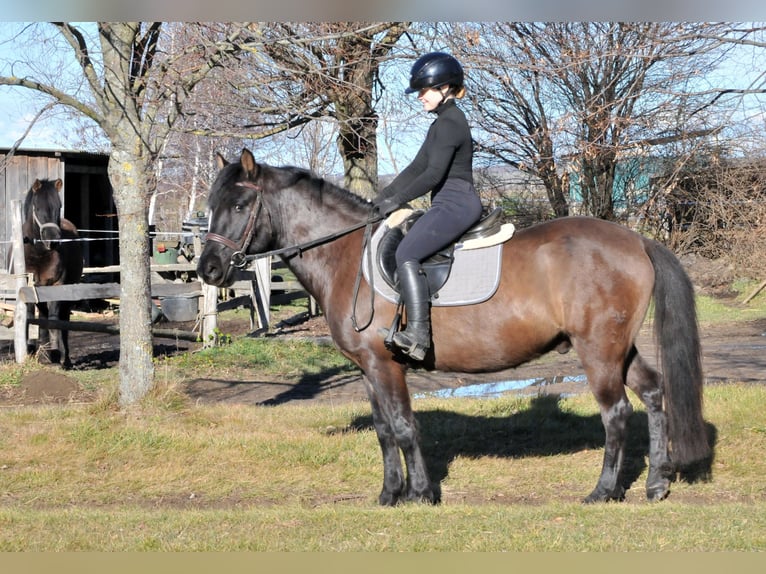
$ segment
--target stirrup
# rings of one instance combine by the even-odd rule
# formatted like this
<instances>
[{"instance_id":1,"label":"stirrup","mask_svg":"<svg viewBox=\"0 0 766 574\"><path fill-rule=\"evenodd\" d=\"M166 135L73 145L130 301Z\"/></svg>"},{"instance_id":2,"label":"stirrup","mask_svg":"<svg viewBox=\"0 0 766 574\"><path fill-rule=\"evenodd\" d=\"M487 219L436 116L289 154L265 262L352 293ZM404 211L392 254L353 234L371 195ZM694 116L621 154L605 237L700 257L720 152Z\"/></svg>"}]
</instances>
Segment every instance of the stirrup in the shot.
<instances>
[{"instance_id":1,"label":"stirrup","mask_svg":"<svg viewBox=\"0 0 766 574\"><path fill-rule=\"evenodd\" d=\"M421 344L416 341L412 341L409 345L401 345L397 340L396 335L407 335L403 330L394 334L392 341L393 343L400 351L416 361L423 361L428 350L429 346Z\"/></svg>"}]
</instances>

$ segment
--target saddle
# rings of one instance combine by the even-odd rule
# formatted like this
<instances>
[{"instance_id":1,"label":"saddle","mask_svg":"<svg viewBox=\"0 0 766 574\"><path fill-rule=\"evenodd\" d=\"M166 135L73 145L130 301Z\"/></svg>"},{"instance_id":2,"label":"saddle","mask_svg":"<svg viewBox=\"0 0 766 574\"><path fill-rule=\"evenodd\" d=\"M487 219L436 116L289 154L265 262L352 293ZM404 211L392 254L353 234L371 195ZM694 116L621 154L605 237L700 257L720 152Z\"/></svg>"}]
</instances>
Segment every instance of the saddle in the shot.
<instances>
[{"instance_id":1,"label":"saddle","mask_svg":"<svg viewBox=\"0 0 766 574\"><path fill-rule=\"evenodd\" d=\"M427 278L430 296L434 298L446 283L450 275L453 263L456 246L464 245L491 237L501 233L502 229L502 208L497 208L482 218L462 235L456 242L444 248L420 264ZM424 211L401 210L391 215L386 223L389 229L379 241L377 253L377 264L379 273L386 283L395 291L399 292L395 255L398 245L417 220L423 215Z\"/></svg>"}]
</instances>

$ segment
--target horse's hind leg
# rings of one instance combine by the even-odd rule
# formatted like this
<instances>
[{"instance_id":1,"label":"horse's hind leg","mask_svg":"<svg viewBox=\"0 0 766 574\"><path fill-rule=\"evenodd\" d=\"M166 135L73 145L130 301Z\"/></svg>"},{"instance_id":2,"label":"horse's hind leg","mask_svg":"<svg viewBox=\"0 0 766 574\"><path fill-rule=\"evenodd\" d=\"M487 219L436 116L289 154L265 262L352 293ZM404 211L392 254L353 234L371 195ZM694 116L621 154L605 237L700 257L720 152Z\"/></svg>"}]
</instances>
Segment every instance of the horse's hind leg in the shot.
<instances>
[{"instance_id":1,"label":"horse's hind leg","mask_svg":"<svg viewBox=\"0 0 766 574\"><path fill-rule=\"evenodd\" d=\"M652 501L662 500L668 495L673 471L673 467L668 454L668 441L666 416L663 407L663 397L659 373L647 364L634 347L630 359L627 375L627 385L642 401L646 407L648 423L649 441L649 470L646 485L647 498Z\"/></svg>"},{"instance_id":2,"label":"horse's hind leg","mask_svg":"<svg viewBox=\"0 0 766 574\"><path fill-rule=\"evenodd\" d=\"M583 502L589 503L623 499L625 490L621 480L626 441L627 423L633 410L626 396L623 382L622 365L615 361L610 368L604 364L597 366L588 363L579 351L590 387L598 403L606 436L602 470L596 486Z\"/></svg>"}]
</instances>

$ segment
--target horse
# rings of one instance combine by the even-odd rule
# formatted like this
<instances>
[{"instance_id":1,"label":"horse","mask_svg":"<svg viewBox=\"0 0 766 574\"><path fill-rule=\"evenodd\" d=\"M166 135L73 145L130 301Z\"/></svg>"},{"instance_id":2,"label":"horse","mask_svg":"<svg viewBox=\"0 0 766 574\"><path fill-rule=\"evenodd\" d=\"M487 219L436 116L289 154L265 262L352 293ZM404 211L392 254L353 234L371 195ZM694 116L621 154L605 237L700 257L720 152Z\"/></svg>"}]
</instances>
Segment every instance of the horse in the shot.
<instances>
[{"instance_id":1,"label":"horse","mask_svg":"<svg viewBox=\"0 0 766 574\"><path fill-rule=\"evenodd\" d=\"M583 503L624 500L625 488L621 480L627 425L632 409L626 386L645 404L648 422L649 464L645 495L652 501L665 499L678 473L708 466L713 454L703 415L701 352L693 287L680 262L668 248L617 223L589 217L575 216L551 220L518 230L502 248L502 276L494 296L476 305L432 307L432 343L420 368L456 372L494 372L519 365L548 352L575 349L599 408L605 435L603 463L596 486ZM210 227L196 270L205 283L220 286L232 284L235 268L258 256L278 254L321 307L336 347L361 370L383 459L383 485L377 502L384 506L409 501L440 503L440 486L429 479L406 381L408 358L387 348L381 335L391 326L397 305L372 295L370 285L358 277L370 221L371 203L301 168L260 165L246 148L236 162L217 157L219 171L209 194ZM662 375L639 354L635 339L654 298L654 326L660 352ZM360 326L357 318L367 306L368 315Z\"/></svg>"},{"instance_id":2,"label":"horse","mask_svg":"<svg viewBox=\"0 0 766 574\"><path fill-rule=\"evenodd\" d=\"M83 269L82 248L76 226L70 221L62 217L61 191L64 184L60 178L55 180L35 179L24 200L24 221L22 225L26 271L32 273L34 286L47 286L79 283ZM40 326L39 347L45 352L52 363L61 363L63 355L63 367L68 370L73 366L69 355L68 330L47 329L44 324ZM37 302L40 319L69 321L72 305L70 301Z\"/></svg>"}]
</instances>

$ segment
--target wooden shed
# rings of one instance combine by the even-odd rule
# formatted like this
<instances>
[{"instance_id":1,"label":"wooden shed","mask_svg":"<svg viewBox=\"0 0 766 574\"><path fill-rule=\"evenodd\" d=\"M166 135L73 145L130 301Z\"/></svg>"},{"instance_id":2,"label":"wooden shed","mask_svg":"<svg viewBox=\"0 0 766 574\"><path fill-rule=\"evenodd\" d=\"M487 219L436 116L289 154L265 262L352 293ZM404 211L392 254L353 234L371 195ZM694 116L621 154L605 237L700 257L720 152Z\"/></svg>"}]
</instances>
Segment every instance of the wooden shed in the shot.
<instances>
[{"instance_id":1,"label":"wooden shed","mask_svg":"<svg viewBox=\"0 0 766 574\"><path fill-rule=\"evenodd\" d=\"M12 249L10 241L12 231L11 210L7 208L13 199L22 199L31 186L35 179L62 179L64 183L62 200L65 217L73 222L88 240L83 243L85 267L113 265L118 264L117 217L107 171L109 155L104 154L59 150L18 149L6 162L9 152L9 148L0 148L0 203L3 207L0 217L0 263L4 272L9 270Z\"/></svg>"}]
</instances>

